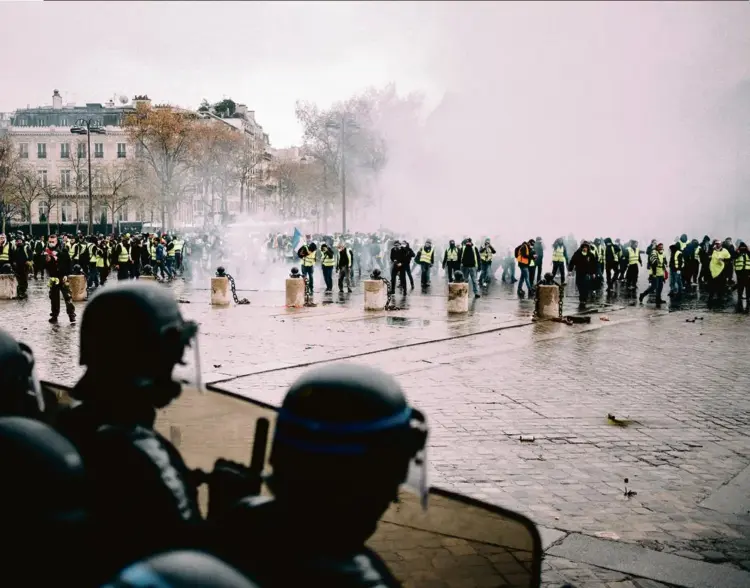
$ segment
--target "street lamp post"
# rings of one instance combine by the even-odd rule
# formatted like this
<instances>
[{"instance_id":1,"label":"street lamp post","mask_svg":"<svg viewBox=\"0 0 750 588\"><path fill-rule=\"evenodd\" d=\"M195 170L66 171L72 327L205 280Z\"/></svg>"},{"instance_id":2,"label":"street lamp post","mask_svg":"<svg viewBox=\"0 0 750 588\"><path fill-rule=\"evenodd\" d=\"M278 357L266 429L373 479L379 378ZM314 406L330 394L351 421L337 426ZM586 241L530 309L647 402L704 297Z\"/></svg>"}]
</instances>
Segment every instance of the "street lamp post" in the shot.
<instances>
[{"instance_id":1,"label":"street lamp post","mask_svg":"<svg viewBox=\"0 0 750 588\"><path fill-rule=\"evenodd\" d=\"M100 134L106 134L106 132L95 119L80 119L70 130L71 133L80 135L84 134L87 135L87 156L88 178L88 235L93 235L93 198L92 185L91 162L91 133Z\"/></svg>"},{"instance_id":2,"label":"street lamp post","mask_svg":"<svg viewBox=\"0 0 750 588\"><path fill-rule=\"evenodd\" d=\"M347 128L357 129L358 126L348 113L342 113L340 121L329 121L326 125L327 128L336 129L340 130L341 168L342 207L342 234L346 234L346 148Z\"/></svg>"}]
</instances>

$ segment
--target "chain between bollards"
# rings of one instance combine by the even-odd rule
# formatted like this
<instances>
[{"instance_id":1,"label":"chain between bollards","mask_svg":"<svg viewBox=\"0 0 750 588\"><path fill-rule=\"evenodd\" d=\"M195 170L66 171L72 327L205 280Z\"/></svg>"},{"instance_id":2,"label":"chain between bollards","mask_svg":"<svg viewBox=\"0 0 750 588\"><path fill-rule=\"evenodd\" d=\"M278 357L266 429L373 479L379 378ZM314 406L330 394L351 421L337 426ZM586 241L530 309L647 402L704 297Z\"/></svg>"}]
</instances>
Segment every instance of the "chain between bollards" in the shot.
<instances>
[{"instance_id":1,"label":"chain between bollards","mask_svg":"<svg viewBox=\"0 0 750 588\"><path fill-rule=\"evenodd\" d=\"M216 271L216 277L226 277L229 281L234 301L237 305L247 305L251 302L246 298L239 298L236 292L236 286L234 278L230 274L226 273L225 267L219 266Z\"/></svg>"}]
</instances>

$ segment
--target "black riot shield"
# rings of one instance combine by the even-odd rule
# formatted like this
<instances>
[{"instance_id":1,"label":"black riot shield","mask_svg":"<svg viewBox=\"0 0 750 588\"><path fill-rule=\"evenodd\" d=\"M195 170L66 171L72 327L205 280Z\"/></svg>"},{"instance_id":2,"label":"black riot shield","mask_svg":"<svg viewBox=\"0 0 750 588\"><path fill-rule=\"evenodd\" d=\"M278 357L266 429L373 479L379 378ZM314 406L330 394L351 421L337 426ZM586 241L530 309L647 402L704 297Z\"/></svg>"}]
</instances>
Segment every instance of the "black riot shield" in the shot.
<instances>
[{"instance_id":1,"label":"black riot shield","mask_svg":"<svg viewBox=\"0 0 750 588\"><path fill-rule=\"evenodd\" d=\"M432 486L429 493L427 510L423 509L419 495L403 490L398 501L386 512L368 546L378 553L407 588L447 588L484 587L533 588L540 584L542 548L540 536L533 522L522 515ZM275 407L209 386L206 392L186 387L181 396L159 414L156 429L178 448L189 467L210 472L218 457L248 464L259 474L269 472L268 459L276 413ZM64 388L44 383L65 404L67 396ZM206 506L205 496L201 495L202 508Z\"/></svg>"}]
</instances>

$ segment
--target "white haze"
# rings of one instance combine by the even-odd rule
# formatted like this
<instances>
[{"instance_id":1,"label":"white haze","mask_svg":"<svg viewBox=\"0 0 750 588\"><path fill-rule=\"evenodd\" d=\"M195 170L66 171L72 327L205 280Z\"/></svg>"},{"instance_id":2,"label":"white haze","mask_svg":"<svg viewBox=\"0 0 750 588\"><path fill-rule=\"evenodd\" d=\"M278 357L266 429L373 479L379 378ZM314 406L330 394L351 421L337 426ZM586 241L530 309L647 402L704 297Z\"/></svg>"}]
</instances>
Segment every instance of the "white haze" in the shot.
<instances>
[{"instance_id":1,"label":"white haze","mask_svg":"<svg viewBox=\"0 0 750 588\"><path fill-rule=\"evenodd\" d=\"M423 25L436 31L426 74L447 90L443 100L430 114L420 130L396 116L381 125L389 140L389 162L380 179L384 225L420 236L500 234L510 242L542 234L547 241L571 232L581 237L601 236L670 239L684 231L699 238L705 233L749 236L748 180L750 133L750 7L747 2L666 3L422 3Z\"/></svg>"}]
</instances>

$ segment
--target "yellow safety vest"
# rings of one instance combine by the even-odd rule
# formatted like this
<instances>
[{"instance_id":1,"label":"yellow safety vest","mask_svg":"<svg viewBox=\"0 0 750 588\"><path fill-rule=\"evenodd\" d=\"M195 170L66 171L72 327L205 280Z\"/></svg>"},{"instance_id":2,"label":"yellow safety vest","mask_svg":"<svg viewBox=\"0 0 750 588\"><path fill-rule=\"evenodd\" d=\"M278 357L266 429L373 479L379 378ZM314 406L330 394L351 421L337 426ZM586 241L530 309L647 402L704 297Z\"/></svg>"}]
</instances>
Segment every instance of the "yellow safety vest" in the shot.
<instances>
[{"instance_id":1,"label":"yellow safety vest","mask_svg":"<svg viewBox=\"0 0 750 588\"><path fill-rule=\"evenodd\" d=\"M694 258L696 261L700 261L700 255L701 249L699 245L698 247L696 247L694 254Z\"/></svg>"},{"instance_id":2,"label":"yellow safety vest","mask_svg":"<svg viewBox=\"0 0 750 588\"><path fill-rule=\"evenodd\" d=\"M605 246L604 244L600 244L597 249L597 256L599 263L603 263L605 259Z\"/></svg>"},{"instance_id":3,"label":"yellow safety vest","mask_svg":"<svg viewBox=\"0 0 750 588\"><path fill-rule=\"evenodd\" d=\"M446 251L446 261L449 262L454 262L458 261L458 249L454 249L448 248Z\"/></svg>"},{"instance_id":4,"label":"yellow safety vest","mask_svg":"<svg viewBox=\"0 0 750 588\"><path fill-rule=\"evenodd\" d=\"M79 258L80 254L80 245L81 244L77 243L76 244L72 246L71 253L71 260L76 262Z\"/></svg>"},{"instance_id":5,"label":"yellow safety vest","mask_svg":"<svg viewBox=\"0 0 750 588\"><path fill-rule=\"evenodd\" d=\"M303 266L310 267L314 266L315 264L316 256L316 252L314 251L310 252L308 249L308 253L303 259Z\"/></svg>"},{"instance_id":6,"label":"yellow safety vest","mask_svg":"<svg viewBox=\"0 0 750 588\"><path fill-rule=\"evenodd\" d=\"M489 262L492 260L493 256L492 251L488 248L484 248L480 254L480 259L485 262Z\"/></svg>"},{"instance_id":7,"label":"yellow safety vest","mask_svg":"<svg viewBox=\"0 0 750 588\"><path fill-rule=\"evenodd\" d=\"M168 250L167 253L167 257L175 257L175 254L176 252L174 248L172 250Z\"/></svg>"},{"instance_id":8,"label":"yellow safety vest","mask_svg":"<svg viewBox=\"0 0 750 588\"><path fill-rule=\"evenodd\" d=\"M331 267L335 266L336 260L335 262L335 258L332 254L330 257L324 253L323 256L322 262L322 266L327 267Z\"/></svg>"},{"instance_id":9,"label":"yellow safety vest","mask_svg":"<svg viewBox=\"0 0 750 588\"><path fill-rule=\"evenodd\" d=\"M156 260L156 246L153 242L148 245L148 249L150 256L151 260Z\"/></svg>"},{"instance_id":10,"label":"yellow safety vest","mask_svg":"<svg viewBox=\"0 0 750 588\"><path fill-rule=\"evenodd\" d=\"M422 248L419 259L419 263L424 263L433 264L434 250L426 251Z\"/></svg>"},{"instance_id":11,"label":"yellow safety vest","mask_svg":"<svg viewBox=\"0 0 750 588\"><path fill-rule=\"evenodd\" d=\"M654 251L651 255L650 262L650 271L652 276L659 277L664 277L664 254L657 251Z\"/></svg>"},{"instance_id":12,"label":"yellow safety vest","mask_svg":"<svg viewBox=\"0 0 750 588\"><path fill-rule=\"evenodd\" d=\"M674 253L674 263L673 263L675 270L681 270L684 264L682 259L683 255L682 250L676 250Z\"/></svg>"},{"instance_id":13,"label":"yellow safety vest","mask_svg":"<svg viewBox=\"0 0 750 588\"><path fill-rule=\"evenodd\" d=\"M90 263L94 263L94 264L98 263L99 257L97 251L96 245L92 243L90 244L89 245L89 251Z\"/></svg>"},{"instance_id":14,"label":"yellow safety vest","mask_svg":"<svg viewBox=\"0 0 750 588\"><path fill-rule=\"evenodd\" d=\"M559 246L554 248L552 258L552 262L560 262L565 263L564 246Z\"/></svg>"},{"instance_id":15,"label":"yellow safety vest","mask_svg":"<svg viewBox=\"0 0 750 588\"><path fill-rule=\"evenodd\" d=\"M173 240L174 246L174 251L177 252L181 252L183 248L183 241L178 239Z\"/></svg>"},{"instance_id":16,"label":"yellow safety vest","mask_svg":"<svg viewBox=\"0 0 750 588\"><path fill-rule=\"evenodd\" d=\"M687 245L687 243L685 242L679 241L679 245L681 250L684 250Z\"/></svg>"},{"instance_id":17,"label":"yellow safety vest","mask_svg":"<svg viewBox=\"0 0 750 588\"><path fill-rule=\"evenodd\" d=\"M634 265L640 263L640 256L639 249L637 248L628 247L627 249L629 258L628 263L630 265Z\"/></svg>"},{"instance_id":18,"label":"yellow safety vest","mask_svg":"<svg viewBox=\"0 0 750 588\"><path fill-rule=\"evenodd\" d=\"M720 250L712 250L710 259L709 268L712 277L715 278L719 276L724 269L726 260L729 260L731 257L730 253L722 247Z\"/></svg>"},{"instance_id":19,"label":"yellow safety vest","mask_svg":"<svg viewBox=\"0 0 750 588\"><path fill-rule=\"evenodd\" d=\"M735 260L734 267L737 272L742 271L746 271L750 270L750 254L745 253L743 254L739 254Z\"/></svg>"},{"instance_id":20,"label":"yellow safety vest","mask_svg":"<svg viewBox=\"0 0 750 588\"><path fill-rule=\"evenodd\" d=\"M11 244L7 243L0 247L0 262L8 262L9 260L10 249L10 245Z\"/></svg>"},{"instance_id":21,"label":"yellow safety vest","mask_svg":"<svg viewBox=\"0 0 750 588\"><path fill-rule=\"evenodd\" d=\"M97 255L96 262L96 267L99 268L104 268L105 266L105 259L104 255ZM104 250L104 254L106 255L106 250Z\"/></svg>"},{"instance_id":22,"label":"yellow safety vest","mask_svg":"<svg viewBox=\"0 0 750 588\"><path fill-rule=\"evenodd\" d=\"M129 261L130 261L130 255L129 251L124 244L120 243L121 248L120 252L118 256L118 263L125 263Z\"/></svg>"}]
</instances>

